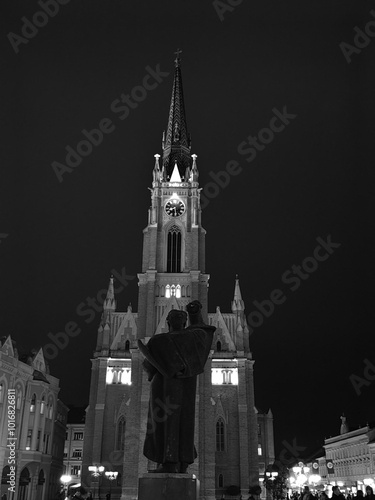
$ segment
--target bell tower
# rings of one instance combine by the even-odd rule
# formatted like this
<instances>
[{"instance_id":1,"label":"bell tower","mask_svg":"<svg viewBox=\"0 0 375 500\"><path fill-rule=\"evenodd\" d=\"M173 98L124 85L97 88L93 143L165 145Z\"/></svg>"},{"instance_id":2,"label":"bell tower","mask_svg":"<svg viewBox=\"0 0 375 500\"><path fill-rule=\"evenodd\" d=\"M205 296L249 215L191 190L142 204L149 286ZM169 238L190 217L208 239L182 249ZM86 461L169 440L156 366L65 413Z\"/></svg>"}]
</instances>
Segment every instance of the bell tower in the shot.
<instances>
[{"instance_id":1,"label":"bell tower","mask_svg":"<svg viewBox=\"0 0 375 500\"><path fill-rule=\"evenodd\" d=\"M205 231L201 225L200 191L198 180L197 155L191 153L191 140L188 134L184 104L179 52L177 50L173 87L167 129L167 134L163 133L162 146L163 155L160 162L160 155L156 153L151 192L151 205L148 212L148 223L144 231L142 273L138 274L139 284L139 333L141 337L150 337L165 330L165 318L171 308L184 308L193 299L197 299L202 303L204 316L207 316L207 295L209 275L205 274Z\"/></svg>"},{"instance_id":2,"label":"bell tower","mask_svg":"<svg viewBox=\"0 0 375 500\"><path fill-rule=\"evenodd\" d=\"M166 132L162 134L162 154L155 154L155 164L150 175L151 185L147 224L143 231L142 271L138 274L138 312L129 305L126 311L118 311L115 298L114 279L110 279L97 336L96 348L93 354L89 404L87 408L82 464L82 483L95 488L94 480L90 475L87 467L98 464L118 473L116 484L112 485L113 498L117 500L136 500L138 496L138 480L140 475L156 466L143 455L143 443L146 432L150 385L142 365L143 357L138 347L138 338L146 344L152 336L167 331L166 317L171 309L184 309L191 300L201 301L204 321L216 328L211 352L203 373L198 376L195 421L195 441L198 457L188 470L200 479L200 499L213 500L224 497L229 486L237 485L244 500L249 499L249 488L257 485L267 465L274 460L272 425L272 413L262 414L255 408L254 379L254 362L250 348L249 331L238 275L235 280L230 312L221 311L219 305L214 312L207 312L208 280L205 264L205 231L201 223L201 205L197 156L191 152L191 141L187 126L180 63L180 51L176 52L173 87Z\"/></svg>"}]
</instances>

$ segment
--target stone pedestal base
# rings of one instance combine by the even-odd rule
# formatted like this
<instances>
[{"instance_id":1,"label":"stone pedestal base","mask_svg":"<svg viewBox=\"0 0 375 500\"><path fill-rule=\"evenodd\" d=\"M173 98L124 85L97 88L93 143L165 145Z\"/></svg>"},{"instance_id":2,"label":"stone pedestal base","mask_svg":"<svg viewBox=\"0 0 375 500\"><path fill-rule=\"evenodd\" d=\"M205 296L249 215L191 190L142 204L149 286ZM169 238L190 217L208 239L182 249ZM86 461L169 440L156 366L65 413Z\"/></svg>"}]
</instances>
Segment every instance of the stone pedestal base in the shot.
<instances>
[{"instance_id":1,"label":"stone pedestal base","mask_svg":"<svg viewBox=\"0 0 375 500\"><path fill-rule=\"evenodd\" d=\"M194 475L188 474L180 474L164 473L160 474L156 473L147 473L140 476L139 483L138 500L199 500L199 481Z\"/></svg>"}]
</instances>

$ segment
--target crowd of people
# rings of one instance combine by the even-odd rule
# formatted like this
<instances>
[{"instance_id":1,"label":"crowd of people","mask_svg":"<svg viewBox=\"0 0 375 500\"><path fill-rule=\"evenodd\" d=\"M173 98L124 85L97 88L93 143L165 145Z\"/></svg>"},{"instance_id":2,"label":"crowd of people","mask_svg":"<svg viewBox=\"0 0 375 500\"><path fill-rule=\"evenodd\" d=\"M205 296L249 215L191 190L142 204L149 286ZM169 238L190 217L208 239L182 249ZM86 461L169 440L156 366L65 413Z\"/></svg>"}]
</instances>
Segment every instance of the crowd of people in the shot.
<instances>
[{"instance_id":1,"label":"crowd of people","mask_svg":"<svg viewBox=\"0 0 375 500\"><path fill-rule=\"evenodd\" d=\"M70 490L67 495L66 495L65 491L61 491L58 495L57 500L92 500L93 498L92 493L81 486L78 487ZM107 498L108 500L108 496L107 494Z\"/></svg>"},{"instance_id":2,"label":"crowd of people","mask_svg":"<svg viewBox=\"0 0 375 500\"><path fill-rule=\"evenodd\" d=\"M339 486L332 486L332 495L333 496L329 497L326 491L312 492L308 486L305 486L303 491L301 493L295 492L291 495L290 500L327 500L330 498L333 500L375 500L375 495L374 495L372 487L366 485L365 495L362 490L357 490L356 494L349 493L345 494L340 490Z\"/></svg>"}]
</instances>

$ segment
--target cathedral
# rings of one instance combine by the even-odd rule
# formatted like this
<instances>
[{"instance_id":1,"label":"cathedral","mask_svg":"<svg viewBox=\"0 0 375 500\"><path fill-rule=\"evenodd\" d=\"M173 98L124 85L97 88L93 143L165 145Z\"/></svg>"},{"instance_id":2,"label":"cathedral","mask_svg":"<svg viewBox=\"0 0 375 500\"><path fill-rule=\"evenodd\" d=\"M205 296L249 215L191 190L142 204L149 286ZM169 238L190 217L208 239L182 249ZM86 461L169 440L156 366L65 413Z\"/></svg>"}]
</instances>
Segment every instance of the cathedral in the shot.
<instances>
[{"instance_id":1,"label":"cathedral","mask_svg":"<svg viewBox=\"0 0 375 500\"><path fill-rule=\"evenodd\" d=\"M200 482L200 500L223 499L228 492L239 492L235 498L249 499L249 487L258 485L264 476L265 467L274 461L273 428L272 413L259 413L255 406L253 370L254 364L249 344L249 332L238 277L235 280L230 312L222 312L218 306L214 312L208 312L208 292L209 276L206 272L205 240L206 232L203 228L197 155L191 153L191 142L187 127L184 102L180 58L177 53L167 129L162 138L162 155L156 154L152 174L151 205L148 210L148 221L143 233L142 269L138 276L138 312L134 312L130 305L125 312L116 311L113 277L110 280L93 356L89 402L86 414L85 436L82 461L82 482L103 494L110 490L114 500L137 500L138 476L157 466L143 456L143 444L146 431L150 384L142 367L143 357L138 348L138 338L146 344L152 336L168 331L166 318L170 309L184 309L191 300L200 300L205 322L216 327L211 352L203 373L198 378L195 423L195 441L198 457L188 472L196 475ZM117 472L117 477L112 482L102 469L92 474L92 466L104 467L106 472Z\"/></svg>"}]
</instances>

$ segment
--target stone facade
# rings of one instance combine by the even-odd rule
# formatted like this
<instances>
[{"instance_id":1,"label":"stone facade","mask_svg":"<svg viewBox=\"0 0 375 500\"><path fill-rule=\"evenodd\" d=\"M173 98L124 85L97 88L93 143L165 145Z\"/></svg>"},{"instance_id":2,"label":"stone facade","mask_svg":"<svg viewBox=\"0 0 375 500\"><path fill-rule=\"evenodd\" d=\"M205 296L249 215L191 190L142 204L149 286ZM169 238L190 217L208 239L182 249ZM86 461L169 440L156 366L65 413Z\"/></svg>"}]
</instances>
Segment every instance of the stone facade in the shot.
<instances>
[{"instance_id":1,"label":"stone facade","mask_svg":"<svg viewBox=\"0 0 375 500\"><path fill-rule=\"evenodd\" d=\"M118 485L112 487L112 499L136 500L139 476L157 464L148 463L142 452L149 397L149 383L142 367L143 358L137 347L138 338L145 343L153 336L167 331L166 316L171 309L184 309L189 302L196 299L202 303L204 321L216 327L212 350L204 372L198 379L196 407L196 443L198 458L188 470L200 479L200 498L207 500L221 498L227 487L231 485L240 487L243 500L248 498L249 486L259 484L258 446L263 439L262 463L274 462L272 415L259 416L255 407L254 384L254 363L249 344L249 334L239 282L236 277L230 312L223 313L218 306L213 314L207 311L207 299L209 276L206 272L205 255L205 240L206 232L202 226L200 199L199 174L195 155L190 155L190 140L187 131L183 98L180 63L177 57L167 132L163 137L163 156L155 155L148 222L144 232L142 270L139 274L138 313L129 306L127 312L116 312L113 277L111 278L98 332L97 344L92 361L91 386L86 421L82 477L83 484L90 484L89 465L97 464L118 472ZM101 478L102 487L106 488L106 478Z\"/></svg>"},{"instance_id":2,"label":"stone facade","mask_svg":"<svg viewBox=\"0 0 375 500\"><path fill-rule=\"evenodd\" d=\"M330 472L326 467L321 475L327 477L329 484L339 484L341 487L350 489L355 487L365 492L365 485L368 484L374 488L375 484L374 480L375 474L375 428L369 426L365 426L356 430L348 431L336 436L325 440L324 445L327 460L333 461L333 471Z\"/></svg>"},{"instance_id":3,"label":"stone facade","mask_svg":"<svg viewBox=\"0 0 375 500\"><path fill-rule=\"evenodd\" d=\"M67 413L68 409L58 398L59 388L59 380L48 373L42 350L32 352L29 356L19 359L15 345L10 336L1 340L0 358L0 465L2 472L1 495L5 494L16 500L48 500L54 497L60 488L60 480L63 470L63 454ZM14 478L15 494L11 497L9 487L13 484L8 481Z\"/></svg>"}]
</instances>

